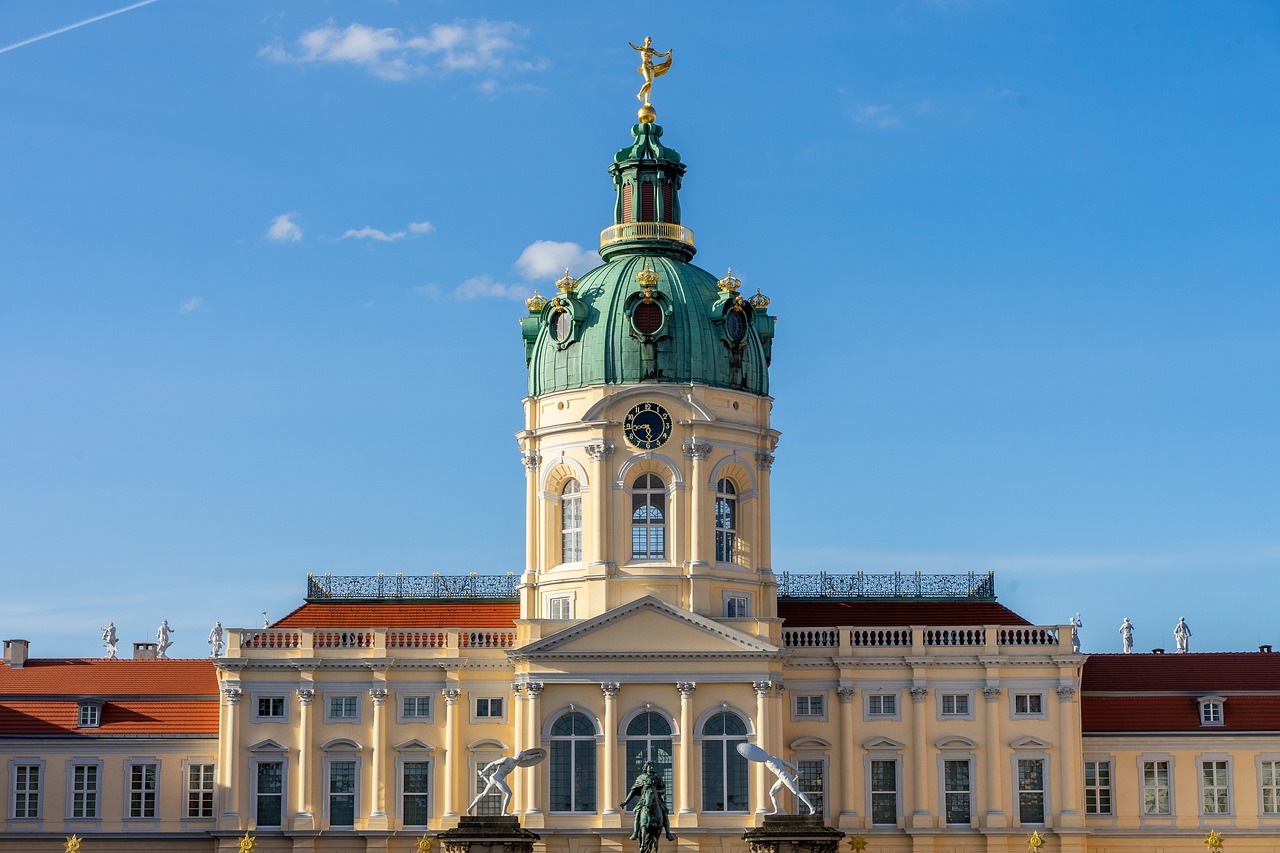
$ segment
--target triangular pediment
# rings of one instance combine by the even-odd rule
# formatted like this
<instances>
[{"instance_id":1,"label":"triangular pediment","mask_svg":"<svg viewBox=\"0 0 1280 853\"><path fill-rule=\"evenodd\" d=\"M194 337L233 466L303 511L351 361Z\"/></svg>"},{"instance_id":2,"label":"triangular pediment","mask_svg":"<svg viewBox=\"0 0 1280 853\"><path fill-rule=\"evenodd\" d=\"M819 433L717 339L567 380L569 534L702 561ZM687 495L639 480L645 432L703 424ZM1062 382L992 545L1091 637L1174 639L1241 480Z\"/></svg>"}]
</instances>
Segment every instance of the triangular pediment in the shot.
<instances>
[{"instance_id":1,"label":"triangular pediment","mask_svg":"<svg viewBox=\"0 0 1280 853\"><path fill-rule=\"evenodd\" d=\"M643 658L647 660L714 657L750 658L773 657L781 651L778 647L707 618L672 606L653 596L646 596L529 644L511 653L518 659Z\"/></svg>"},{"instance_id":2,"label":"triangular pediment","mask_svg":"<svg viewBox=\"0 0 1280 853\"><path fill-rule=\"evenodd\" d=\"M273 739L268 738L250 745L247 749L251 752L287 752L289 748Z\"/></svg>"},{"instance_id":3,"label":"triangular pediment","mask_svg":"<svg viewBox=\"0 0 1280 853\"><path fill-rule=\"evenodd\" d=\"M863 744L863 748L868 751L899 751L904 748L904 744L886 736L877 736L867 741Z\"/></svg>"},{"instance_id":4,"label":"triangular pediment","mask_svg":"<svg viewBox=\"0 0 1280 853\"><path fill-rule=\"evenodd\" d=\"M1050 742L1031 736L1027 736L1015 740L1010 743L1011 748L1016 750L1020 749L1029 750L1044 750L1051 747Z\"/></svg>"},{"instance_id":5,"label":"triangular pediment","mask_svg":"<svg viewBox=\"0 0 1280 853\"><path fill-rule=\"evenodd\" d=\"M417 738L411 738L411 739L395 745L393 748L400 753L409 752L421 753L426 752L433 752L435 747Z\"/></svg>"}]
</instances>

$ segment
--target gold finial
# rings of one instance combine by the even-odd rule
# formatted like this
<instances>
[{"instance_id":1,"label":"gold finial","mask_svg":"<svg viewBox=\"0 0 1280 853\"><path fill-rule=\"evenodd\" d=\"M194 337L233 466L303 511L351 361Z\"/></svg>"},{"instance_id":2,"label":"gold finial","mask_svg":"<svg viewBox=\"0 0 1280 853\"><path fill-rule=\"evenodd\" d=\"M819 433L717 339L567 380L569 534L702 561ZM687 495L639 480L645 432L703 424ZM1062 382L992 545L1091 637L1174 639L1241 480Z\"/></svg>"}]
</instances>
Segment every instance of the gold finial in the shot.
<instances>
[{"instance_id":1,"label":"gold finial","mask_svg":"<svg viewBox=\"0 0 1280 853\"><path fill-rule=\"evenodd\" d=\"M575 291L578 283L577 279L572 277L568 268L566 268L564 276L556 281L556 286L559 291L563 293L571 293Z\"/></svg>"},{"instance_id":2,"label":"gold finial","mask_svg":"<svg viewBox=\"0 0 1280 853\"><path fill-rule=\"evenodd\" d=\"M726 277L717 281L720 291L737 292L741 283L740 279L733 276L731 268L729 268Z\"/></svg>"},{"instance_id":3,"label":"gold finial","mask_svg":"<svg viewBox=\"0 0 1280 853\"><path fill-rule=\"evenodd\" d=\"M526 300L526 304L531 313L536 313L542 310L548 300L540 295L539 291L535 289L534 294Z\"/></svg>"},{"instance_id":4,"label":"gold finial","mask_svg":"<svg viewBox=\"0 0 1280 853\"><path fill-rule=\"evenodd\" d=\"M1036 830L1027 838L1028 850L1032 853L1037 853L1045 843L1045 838Z\"/></svg>"},{"instance_id":5,"label":"gold finial","mask_svg":"<svg viewBox=\"0 0 1280 853\"><path fill-rule=\"evenodd\" d=\"M654 79L665 74L670 69L673 51L669 50L662 54L651 47L651 37L646 36L643 45L639 46L629 43L632 48L640 52L642 64L637 70L641 73L645 81L636 97L642 102L642 106L638 112L638 117L641 123L653 123L656 118L656 112L650 103L649 96ZM655 64L653 61L655 57L660 58L666 57L666 61Z\"/></svg>"},{"instance_id":6,"label":"gold finial","mask_svg":"<svg viewBox=\"0 0 1280 853\"><path fill-rule=\"evenodd\" d=\"M645 259L643 268L637 275L637 281L643 285L650 287L658 282L659 276L657 272L653 269L648 259Z\"/></svg>"},{"instance_id":7,"label":"gold finial","mask_svg":"<svg viewBox=\"0 0 1280 853\"><path fill-rule=\"evenodd\" d=\"M65 839L64 846L64 853L79 853L82 848L82 839L73 834L73 835Z\"/></svg>"},{"instance_id":8,"label":"gold finial","mask_svg":"<svg viewBox=\"0 0 1280 853\"><path fill-rule=\"evenodd\" d=\"M767 296L763 295L758 287L756 295L750 297L749 301L753 308L760 309L764 309L768 307L770 303L770 300Z\"/></svg>"},{"instance_id":9,"label":"gold finial","mask_svg":"<svg viewBox=\"0 0 1280 853\"><path fill-rule=\"evenodd\" d=\"M433 840L425 835L424 835L417 841L416 849L417 853L430 853L434 846Z\"/></svg>"},{"instance_id":10,"label":"gold finial","mask_svg":"<svg viewBox=\"0 0 1280 853\"><path fill-rule=\"evenodd\" d=\"M849 848L857 853L861 853L866 850L868 843L866 839L860 834L856 834L849 838L848 841Z\"/></svg>"},{"instance_id":11,"label":"gold finial","mask_svg":"<svg viewBox=\"0 0 1280 853\"><path fill-rule=\"evenodd\" d=\"M1216 830L1212 830L1203 842L1211 853L1220 853L1223 846L1223 837Z\"/></svg>"}]
</instances>

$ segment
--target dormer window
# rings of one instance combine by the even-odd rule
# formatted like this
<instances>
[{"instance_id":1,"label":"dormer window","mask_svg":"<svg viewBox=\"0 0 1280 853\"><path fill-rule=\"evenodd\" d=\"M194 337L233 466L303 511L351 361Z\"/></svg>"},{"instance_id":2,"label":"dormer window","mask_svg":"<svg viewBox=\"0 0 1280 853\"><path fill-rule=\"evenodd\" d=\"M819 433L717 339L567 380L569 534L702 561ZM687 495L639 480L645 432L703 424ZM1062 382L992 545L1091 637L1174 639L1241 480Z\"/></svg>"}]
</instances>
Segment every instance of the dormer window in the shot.
<instances>
[{"instance_id":1,"label":"dormer window","mask_svg":"<svg viewBox=\"0 0 1280 853\"><path fill-rule=\"evenodd\" d=\"M1202 726L1224 726L1224 697L1218 696L1207 696L1198 698L1200 722Z\"/></svg>"},{"instance_id":2,"label":"dormer window","mask_svg":"<svg viewBox=\"0 0 1280 853\"><path fill-rule=\"evenodd\" d=\"M96 728L100 726L101 714L101 703L97 702L80 702L79 709L77 728Z\"/></svg>"}]
</instances>

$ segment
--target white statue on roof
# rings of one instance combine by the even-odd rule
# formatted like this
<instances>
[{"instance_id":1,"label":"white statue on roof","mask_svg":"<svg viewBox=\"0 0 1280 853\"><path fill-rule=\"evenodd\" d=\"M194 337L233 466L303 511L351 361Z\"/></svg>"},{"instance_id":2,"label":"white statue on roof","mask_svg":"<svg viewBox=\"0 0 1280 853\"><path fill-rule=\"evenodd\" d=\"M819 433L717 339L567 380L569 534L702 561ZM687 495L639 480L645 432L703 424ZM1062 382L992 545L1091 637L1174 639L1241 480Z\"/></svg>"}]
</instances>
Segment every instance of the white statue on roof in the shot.
<instances>
[{"instance_id":1,"label":"white statue on roof","mask_svg":"<svg viewBox=\"0 0 1280 853\"><path fill-rule=\"evenodd\" d=\"M261 613L263 625L263 628L270 628L270 621L266 611L262 611Z\"/></svg>"},{"instance_id":2,"label":"white statue on roof","mask_svg":"<svg viewBox=\"0 0 1280 853\"><path fill-rule=\"evenodd\" d=\"M210 657L221 657L225 648L224 637L224 630L219 619L215 624L210 633L208 638L208 642L211 646L211 650Z\"/></svg>"},{"instance_id":3,"label":"white statue on roof","mask_svg":"<svg viewBox=\"0 0 1280 853\"><path fill-rule=\"evenodd\" d=\"M1073 653L1080 653L1081 649L1079 630L1083 625L1080 612L1076 612L1074 616L1069 619L1069 624L1071 627L1071 641Z\"/></svg>"},{"instance_id":4,"label":"white statue on roof","mask_svg":"<svg viewBox=\"0 0 1280 853\"><path fill-rule=\"evenodd\" d=\"M106 625L101 628L102 633L101 638L106 649L105 659L117 659L118 655L118 638L116 628L113 621L109 621Z\"/></svg>"},{"instance_id":5,"label":"white statue on roof","mask_svg":"<svg viewBox=\"0 0 1280 853\"><path fill-rule=\"evenodd\" d=\"M156 634L158 643L158 657L163 658L167 657L167 650L172 647L171 635L174 631L169 625L167 619L163 619L161 625L157 630Z\"/></svg>"},{"instance_id":6,"label":"white statue on roof","mask_svg":"<svg viewBox=\"0 0 1280 853\"><path fill-rule=\"evenodd\" d=\"M1119 629L1122 637L1123 651L1124 654L1131 654L1133 647L1134 626L1128 617L1125 617L1122 624Z\"/></svg>"},{"instance_id":7,"label":"white statue on roof","mask_svg":"<svg viewBox=\"0 0 1280 853\"><path fill-rule=\"evenodd\" d=\"M1184 617L1180 617L1178 624L1175 626L1174 633L1177 653L1187 653L1189 650L1189 639L1192 633L1187 624Z\"/></svg>"}]
</instances>

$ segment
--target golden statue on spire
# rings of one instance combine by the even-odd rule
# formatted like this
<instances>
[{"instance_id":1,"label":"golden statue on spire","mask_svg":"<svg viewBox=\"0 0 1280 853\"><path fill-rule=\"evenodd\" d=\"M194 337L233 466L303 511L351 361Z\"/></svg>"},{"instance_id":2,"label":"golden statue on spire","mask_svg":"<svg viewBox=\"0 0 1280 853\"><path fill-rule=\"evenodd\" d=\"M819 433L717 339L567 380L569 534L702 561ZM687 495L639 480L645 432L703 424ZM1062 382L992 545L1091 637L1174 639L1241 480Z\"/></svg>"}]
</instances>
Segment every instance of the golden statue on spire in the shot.
<instances>
[{"instance_id":1,"label":"golden statue on spire","mask_svg":"<svg viewBox=\"0 0 1280 853\"><path fill-rule=\"evenodd\" d=\"M642 60L641 66L637 69L644 78L644 82L636 97L642 102L642 106L638 112L639 120L643 123L649 123L654 121L656 117L656 110L650 105L649 96L654 79L665 74L671 68L673 49L662 54L651 47L651 37L646 36L643 45L639 46L629 43L632 48L640 52ZM653 59L666 57L666 61L655 64Z\"/></svg>"}]
</instances>

